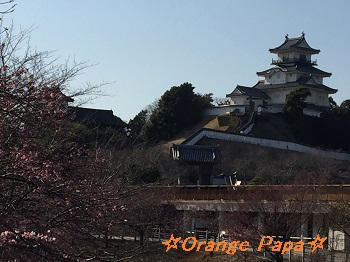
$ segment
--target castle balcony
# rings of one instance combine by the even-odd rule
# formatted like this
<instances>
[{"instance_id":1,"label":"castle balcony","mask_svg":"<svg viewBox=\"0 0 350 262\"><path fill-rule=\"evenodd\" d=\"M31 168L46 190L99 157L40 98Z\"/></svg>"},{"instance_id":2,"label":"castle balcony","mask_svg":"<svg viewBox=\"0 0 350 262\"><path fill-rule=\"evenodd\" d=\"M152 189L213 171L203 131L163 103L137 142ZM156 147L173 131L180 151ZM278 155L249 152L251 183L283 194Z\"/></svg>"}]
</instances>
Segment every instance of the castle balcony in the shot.
<instances>
[{"instance_id":1,"label":"castle balcony","mask_svg":"<svg viewBox=\"0 0 350 262\"><path fill-rule=\"evenodd\" d=\"M291 57L293 58L286 57L282 59L272 59L272 63L270 64L277 65L283 63L293 63L297 62L298 63L302 63L317 66L317 60L309 60L301 58Z\"/></svg>"}]
</instances>

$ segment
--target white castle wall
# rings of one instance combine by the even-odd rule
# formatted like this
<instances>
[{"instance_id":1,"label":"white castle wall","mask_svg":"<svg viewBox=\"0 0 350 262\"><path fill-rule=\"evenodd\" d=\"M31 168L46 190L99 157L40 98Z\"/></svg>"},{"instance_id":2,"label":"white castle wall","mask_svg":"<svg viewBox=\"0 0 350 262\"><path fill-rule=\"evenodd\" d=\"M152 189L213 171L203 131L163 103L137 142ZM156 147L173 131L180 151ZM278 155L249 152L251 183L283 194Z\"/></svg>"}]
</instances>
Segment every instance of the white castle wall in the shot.
<instances>
[{"instance_id":1,"label":"white castle wall","mask_svg":"<svg viewBox=\"0 0 350 262\"><path fill-rule=\"evenodd\" d=\"M291 142L261 138L252 137L243 135L226 133L207 129L201 129L197 134L191 137L184 142L184 144L193 145L197 143L200 140L205 137L213 139L218 139L222 140L240 142L253 144L268 147L289 150L299 152L307 153L319 156L324 157L341 160L350 160L350 154L341 152L317 149L312 147L299 144Z\"/></svg>"}]
</instances>

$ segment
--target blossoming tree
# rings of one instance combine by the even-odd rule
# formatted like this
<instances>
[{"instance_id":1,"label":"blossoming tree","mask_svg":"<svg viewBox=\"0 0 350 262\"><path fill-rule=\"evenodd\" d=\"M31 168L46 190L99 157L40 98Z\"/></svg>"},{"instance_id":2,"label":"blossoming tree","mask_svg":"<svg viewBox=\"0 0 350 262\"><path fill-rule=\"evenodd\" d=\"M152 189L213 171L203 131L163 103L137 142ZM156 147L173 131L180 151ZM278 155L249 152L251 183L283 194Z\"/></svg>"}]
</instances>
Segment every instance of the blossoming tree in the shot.
<instances>
[{"instance_id":1,"label":"blossoming tree","mask_svg":"<svg viewBox=\"0 0 350 262\"><path fill-rule=\"evenodd\" d=\"M121 189L119 180L112 175L115 170L107 161L102 152L86 150L78 141L79 134L73 123L67 109L67 96L63 95L68 91L69 82L84 68L86 64L66 64L57 66L50 60L51 54L47 52L32 52L30 48L20 49L28 38L28 30L15 35L12 29L1 27L0 32L0 257L5 261L75 261L90 258L98 258L98 240L93 234L101 229L106 220L114 218L112 207L116 205L109 199L115 199L116 192ZM76 91L76 95L90 94L96 90L97 86L88 86Z\"/></svg>"}]
</instances>

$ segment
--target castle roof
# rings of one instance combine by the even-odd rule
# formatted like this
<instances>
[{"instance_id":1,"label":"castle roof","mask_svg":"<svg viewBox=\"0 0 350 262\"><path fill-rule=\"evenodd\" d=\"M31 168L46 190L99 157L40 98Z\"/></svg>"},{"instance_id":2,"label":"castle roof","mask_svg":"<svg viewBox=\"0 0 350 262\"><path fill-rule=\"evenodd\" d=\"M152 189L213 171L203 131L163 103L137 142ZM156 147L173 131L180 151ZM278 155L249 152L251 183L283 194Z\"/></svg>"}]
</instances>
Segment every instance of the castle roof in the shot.
<instances>
[{"instance_id":1,"label":"castle roof","mask_svg":"<svg viewBox=\"0 0 350 262\"><path fill-rule=\"evenodd\" d=\"M265 84L264 81L260 81L253 87L261 90L274 89L291 88L298 87L302 86L303 87L315 89L326 92L330 94L334 94L339 90L335 89L334 89L322 84L319 84L314 80L312 75L308 75L310 76L300 77L296 80L297 81L278 84Z\"/></svg>"},{"instance_id":2,"label":"castle roof","mask_svg":"<svg viewBox=\"0 0 350 262\"><path fill-rule=\"evenodd\" d=\"M287 66L279 66L273 67L269 69L263 71L257 72L258 77L259 76L263 76L267 75L273 70L278 69L285 72L293 72L297 71L298 72L316 75L319 75L325 77L329 77L333 74L325 71L324 71L312 66L301 64L293 64L295 65Z\"/></svg>"},{"instance_id":3,"label":"castle roof","mask_svg":"<svg viewBox=\"0 0 350 262\"><path fill-rule=\"evenodd\" d=\"M290 38L286 35L284 43L277 47L268 50L272 53L277 53L294 50L301 51L312 54L317 54L321 51L319 49L315 49L310 46L307 42L305 38L305 34L303 32L301 37L291 38Z\"/></svg>"},{"instance_id":4,"label":"castle roof","mask_svg":"<svg viewBox=\"0 0 350 262\"><path fill-rule=\"evenodd\" d=\"M171 149L171 154L174 160L185 161L183 162L200 163L210 163L214 164L219 162L221 161L221 157L219 148L216 146L191 145L185 145L181 144L179 145L173 144L172 148Z\"/></svg>"},{"instance_id":5,"label":"castle roof","mask_svg":"<svg viewBox=\"0 0 350 262\"><path fill-rule=\"evenodd\" d=\"M265 98L269 98L265 93L260 90L253 87L249 87L238 85L237 85L235 89L229 94L226 94L226 97L230 97L244 95L254 98L262 99Z\"/></svg>"}]
</instances>

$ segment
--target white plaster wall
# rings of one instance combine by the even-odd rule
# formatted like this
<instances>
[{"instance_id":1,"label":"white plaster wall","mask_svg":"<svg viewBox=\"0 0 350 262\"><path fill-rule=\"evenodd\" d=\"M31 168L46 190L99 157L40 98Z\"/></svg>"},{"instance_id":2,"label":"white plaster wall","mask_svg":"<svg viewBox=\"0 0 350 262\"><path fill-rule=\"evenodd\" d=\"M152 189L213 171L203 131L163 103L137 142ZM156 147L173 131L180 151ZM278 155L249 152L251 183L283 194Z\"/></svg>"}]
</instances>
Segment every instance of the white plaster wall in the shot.
<instances>
[{"instance_id":1,"label":"white plaster wall","mask_svg":"<svg viewBox=\"0 0 350 262\"><path fill-rule=\"evenodd\" d=\"M268 75L265 79L265 83L266 82L270 84L276 84L285 83L286 81L286 74L285 72L277 71L273 73L273 75L269 76Z\"/></svg>"},{"instance_id":2,"label":"white plaster wall","mask_svg":"<svg viewBox=\"0 0 350 262\"><path fill-rule=\"evenodd\" d=\"M248 102L247 96L238 96L236 97L230 97L231 101L230 100L230 105L249 105L249 100Z\"/></svg>"},{"instance_id":3,"label":"white plaster wall","mask_svg":"<svg viewBox=\"0 0 350 262\"><path fill-rule=\"evenodd\" d=\"M283 107L279 107L268 105L270 106L266 106L268 107L266 108L259 107L258 114L259 112L264 113L279 113L283 111L282 108Z\"/></svg>"},{"instance_id":4,"label":"white plaster wall","mask_svg":"<svg viewBox=\"0 0 350 262\"><path fill-rule=\"evenodd\" d=\"M311 96L308 96L305 101L306 103L313 104L317 105L318 101L318 92L313 91L315 90L310 90L311 94Z\"/></svg>"},{"instance_id":5,"label":"white plaster wall","mask_svg":"<svg viewBox=\"0 0 350 262\"><path fill-rule=\"evenodd\" d=\"M279 91L275 90L277 91L272 91L266 92L269 96L270 97L269 104L283 104L285 101L285 92L281 91Z\"/></svg>"},{"instance_id":6,"label":"white plaster wall","mask_svg":"<svg viewBox=\"0 0 350 262\"><path fill-rule=\"evenodd\" d=\"M285 103L286 95L292 91L291 89L287 89L283 90L267 90L265 91L271 99L268 101L270 105L271 104L283 104Z\"/></svg>"},{"instance_id":7,"label":"white plaster wall","mask_svg":"<svg viewBox=\"0 0 350 262\"><path fill-rule=\"evenodd\" d=\"M316 83L321 84L323 84L323 77L319 76L314 76L313 79L314 79Z\"/></svg>"},{"instance_id":8,"label":"white plaster wall","mask_svg":"<svg viewBox=\"0 0 350 262\"><path fill-rule=\"evenodd\" d=\"M245 113L245 108L248 106L223 106L221 107L215 107L206 109L203 111L203 115L206 116L215 116L223 114L228 114L232 112L236 109L238 109L241 115Z\"/></svg>"},{"instance_id":9,"label":"white plaster wall","mask_svg":"<svg viewBox=\"0 0 350 262\"><path fill-rule=\"evenodd\" d=\"M297 74L295 73L286 73L286 82L295 82L297 79Z\"/></svg>"},{"instance_id":10,"label":"white plaster wall","mask_svg":"<svg viewBox=\"0 0 350 262\"><path fill-rule=\"evenodd\" d=\"M298 87L291 89L277 90L279 89L273 90L265 90L266 94L271 98L268 100L268 104L284 104L285 102L286 96L292 91L298 88ZM320 106L324 106L329 107L329 105L328 94L324 92L318 92L314 90L310 90L311 92L311 96L308 96L305 101L306 102L310 104L312 104Z\"/></svg>"},{"instance_id":11,"label":"white plaster wall","mask_svg":"<svg viewBox=\"0 0 350 262\"><path fill-rule=\"evenodd\" d=\"M230 103L231 106L249 106L249 100L247 96L241 96L239 97L232 97ZM254 100L256 99L252 100L255 102L255 111L257 108L257 106L262 105L262 100L260 99Z\"/></svg>"},{"instance_id":12,"label":"white plaster wall","mask_svg":"<svg viewBox=\"0 0 350 262\"><path fill-rule=\"evenodd\" d=\"M329 107L329 103L328 94L324 93L318 93L316 98L317 100L317 105L322 106L324 106Z\"/></svg>"},{"instance_id":13,"label":"white plaster wall","mask_svg":"<svg viewBox=\"0 0 350 262\"><path fill-rule=\"evenodd\" d=\"M303 114L305 115L317 117L321 117L321 112L319 111L314 110L306 108L303 109Z\"/></svg>"},{"instance_id":14,"label":"white plaster wall","mask_svg":"<svg viewBox=\"0 0 350 262\"><path fill-rule=\"evenodd\" d=\"M324 106L329 107L329 105L328 94L324 92L318 92L313 90L309 90L311 91L311 98L310 96L306 98L305 102L312 104L314 104L320 106Z\"/></svg>"}]
</instances>

